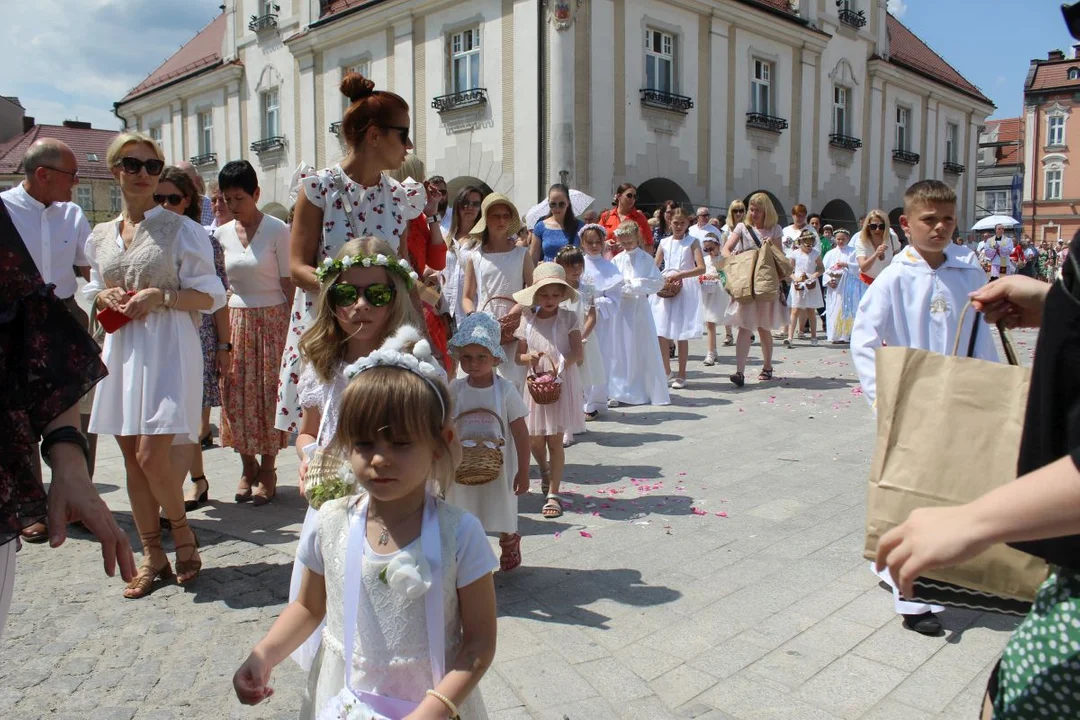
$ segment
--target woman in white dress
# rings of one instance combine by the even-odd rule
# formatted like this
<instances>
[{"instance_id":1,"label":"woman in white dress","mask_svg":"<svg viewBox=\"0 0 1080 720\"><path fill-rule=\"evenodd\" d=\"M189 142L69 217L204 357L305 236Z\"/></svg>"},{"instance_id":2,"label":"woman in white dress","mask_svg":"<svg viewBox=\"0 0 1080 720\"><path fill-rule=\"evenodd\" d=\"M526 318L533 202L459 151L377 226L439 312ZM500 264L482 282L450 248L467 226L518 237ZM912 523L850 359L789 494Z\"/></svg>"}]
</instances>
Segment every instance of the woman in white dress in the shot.
<instances>
[{"instance_id":1,"label":"woman in white dress","mask_svg":"<svg viewBox=\"0 0 1080 720\"><path fill-rule=\"evenodd\" d=\"M866 286L858 277L858 266L855 256L855 249L850 243L850 234L848 230L841 228L836 230L833 236L836 246L827 253L823 262L826 274L826 322L827 338L830 343L839 344L849 342L856 312Z\"/></svg>"},{"instance_id":2,"label":"woman in white dress","mask_svg":"<svg viewBox=\"0 0 1080 720\"><path fill-rule=\"evenodd\" d=\"M742 303L732 300L725 315L739 330L737 338L736 355L737 371L728 378L739 388L745 384L744 372L749 353L752 334L756 331L760 339L763 357L763 367L757 379L770 381L773 377L772 357L773 349L772 330L779 329L784 322L784 309L779 298L771 300L757 299ZM778 225L776 212L768 196L763 193L755 193L749 200L749 218L737 225L727 238L723 250L725 259L761 247L766 242L770 242L782 252L782 228Z\"/></svg>"},{"instance_id":3,"label":"woman in white dress","mask_svg":"<svg viewBox=\"0 0 1080 720\"><path fill-rule=\"evenodd\" d=\"M882 270L890 264L895 254L899 253L902 248L898 239L889 227L888 216L881 210L871 210L865 217L860 231L854 239L855 254L861 279L868 287Z\"/></svg>"},{"instance_id":4,"label":"woman in white dress","mask_svg":"<svg viewBox=\"0 0 1080 720\"><path fill-rule=\"evenodd\" d=\"M112 317L101 322L106 329L124 323L106 336L102 356L110 372L97 388L89 428L91 432L116 436L125 461L129 499L145 555L138 574L126 587L124 597L139 598L151 593L158 578L170 578L173 572L161 544L160 509L170 521L176 547L176 580L182 584L195 580L202 566L195 537L187 523L182 487L198 438L203 390L203 358L196 323L201 313L212 313L225 303L225 288L216 273L212 251L204 229L197 222L158 206L154 197L164 164L162 151L148 135L124 132L110 144L106 160L121 189L125 207L119 219L96 226L86 244L86 254L91 266L91 278L82 291L98 312L107 310Z\"/></svg>"},{"instance_id":5,"label":"woman in white dress","mask_svg":"<svg viewBox=\"0 0 1080 720\"><path fill-rule=\"evenodd\" d=\"M375 90L372 82L357 73L348 73L342 81L339 89L352 102L341 120L341 131L350 149L341 164L317 172L311 167L300 172L290 245L292 278L296 288L279 376L276 429L292 433L297 432L302 411L296 390L301 368L298 342L312 320L312 306L320 288L314 267L335 254L349 239L373 236L385 240L403 259L407 254L407 223L424 211L426 192L420 183L400 184L383 171L387 168L399 168L411 148L409 107L404 99L392 92Z\"/></svg>"},{"instance_id":6,"label":"woman in white dress","mask_svg":"<svg viewBox=\"0 0 1080 720\"><path fill-rule=\"evenodd\" d=\"M466 314L481 311L488 312L498 319L508 314L521 311L521 307L512 300L513 294L533 284L533 266L528 247L517 245L517 233L521 226L520 214L508 197L494 193L487 196L482 203L481 218L473 228L473 234L478 241L466 264L461 304ZM498 367L499 374L513 383L519 392L524 392L526 368L514 362L507 362ZM507 357L513 358L518 347L516 339L502 346Z\"/></svg>"},{"instance_id":7,"label":"woman in white dress","mask_svg":"<svg viewBox=\"0 0 1080 720\"><path fill-rule=\"evenodd\" d=\"M681 289L675 297L665 298L654 295L649 298L657 330L661 355L664 362L666 374L673 389L685 388L689 340L700 337L702 328L701 290L697 278L706 271L701 245L697 238L688 234L689 220L681 208L676 208L672 213L670 222L673 235L662 239L656 252L655 263L666 281L681 280ZM670 364L671 342L677 343L678 355L678 374L673 379Z\"/></svg>"}]
</instances>

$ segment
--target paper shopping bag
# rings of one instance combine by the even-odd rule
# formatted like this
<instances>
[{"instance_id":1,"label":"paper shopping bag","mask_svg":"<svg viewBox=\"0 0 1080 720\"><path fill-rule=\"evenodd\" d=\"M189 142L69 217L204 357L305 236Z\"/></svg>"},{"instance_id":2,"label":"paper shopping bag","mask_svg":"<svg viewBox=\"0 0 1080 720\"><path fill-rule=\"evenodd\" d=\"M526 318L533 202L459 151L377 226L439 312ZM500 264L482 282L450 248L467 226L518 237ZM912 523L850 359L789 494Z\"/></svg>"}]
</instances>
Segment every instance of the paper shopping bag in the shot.
<instances>
[{"instance_id":1,"label":"paper shopping bag","mask_svg":"<svg viewBox=\"0 0 1080 720\"><path fill-rule=\"evenodd\" d=\"M733 300L737 302L748 302L754 299L754 276L759 250L753 249L728 257L724 267L725 277L725 288Z\"/></svg>"},{"instance_id":2,"label":"paper shopping bag","mask_svg":"<svg viewBox=\"0 0 1080 720\"><path fill-rule=\"evenodd\" d=\"M1031 370L1019 366L1006 333L1001 333L1010 365L966 357L951 356L905 347L887 347L877 350L877 441L870 474L866 529L865 558L874 559L881 535L903 522L916 507L963 505L1014 479ZM1007 612L1024 612L1047 575L1046 562L1003 545L997 545L969 561L956 566L926 572L917 584L913 600Z\"/></svg>"}]
</instances>

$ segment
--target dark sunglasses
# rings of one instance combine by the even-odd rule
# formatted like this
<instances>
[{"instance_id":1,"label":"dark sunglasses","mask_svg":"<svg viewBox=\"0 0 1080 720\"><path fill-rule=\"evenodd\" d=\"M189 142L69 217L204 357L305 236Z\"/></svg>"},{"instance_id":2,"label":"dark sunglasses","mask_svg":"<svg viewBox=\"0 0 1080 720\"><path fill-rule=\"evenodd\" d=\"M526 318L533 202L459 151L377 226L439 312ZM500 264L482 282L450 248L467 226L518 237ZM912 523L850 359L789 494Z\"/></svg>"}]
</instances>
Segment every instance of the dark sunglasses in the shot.
<instances>
[{"instance_id":1,"label":"dark sunglasses","mask_svg":"<svg viewBox=\"0 0 1080 720\"><path fill-rule=\"evenodd\" d=\"M698 217L702 217L706 218L710 217L710 214L708 213L700 213L696 216Z\"/></svg>"},{"instance_id":2,"label":"dark sunglasses","mask_svg":"<svg viewBox=\"0 0 1080 720\"><path fill-rule=\"evenodd\" d=\"M386 125L383 128L389 130L394 130L398 132L400 140L403 145L410 145L410 127Z\"/></svg>"},{"instance_id":3,"label":"dark sunglasses","mask_svg":"<svg viewBox=\"0 0 1080 720\"><path fill-rule=\"evenodd\" d=\"M880 223L870 223L866 226L871 230L876 231L880 230L884 230L886 226Z\"/></svg>"},{"instance_id":4,"label":"dark sunglasses","mask_svg":"<svg viewBox=\"0 0 1080 720\"><path fill-rule=\"evenodd\" d=\"M156 176L160 175L166 165L163 161L156 159L151 159L144 161L137 158L125 156L119 159L113 166L120 166L125 173L133 175L137 174L145 168L148 175L152 176Z\"/></svg>"},{"instance_id":5,"label":"dark sunglasses","mask_svg":"<svg viewBox=\"0 0 1080 720\"><path fill-rule=\"evenodd\" d=\"M392 302L395 296L395 290L392 285L384 283L376 283L365 286L360 286L348 283L338 282L331 286L328 298L332 306L336 308L350 307L356 303L362 295L368 304L376 308L380 308L386 306Z\"/></svg>"},{"instance_id":6,"label":"dark sunglasses","mask_svg":"<svg viewBox=\"0 0 1080 720\"><path fill-rule=\"evenodd\" d=\"M735 209L731 211L733 215L738 215L745 214L745 209Z\"/></svg>"},{"instance_id":7,"label":"dark sunglasses","mask_svg":"<svg viewBox=\"0 0 1080 720\"><path fill-rule=\"evenodd\" d=\"M553 209L561 209L567 207L568 203L564 201L558 201L551 203L549 203L549 207Z\"/></svg>"},{"instance_id":8,"label":"dark sunglasses","mask_svg":"<svg viewBox=\"0 0 1080 720\"><path fill-rule=\"evenodd\" d=\"M458 204L463 208L473 208L473 209L481 207L482 202L478 201L470 201L466 200Z\"/></svg>"},{"instance_id":9,"label":"dark sunglasses","mask_svg":"<svg viewBox=\"0 0 1080 720\"><path fill-rule=\"evenodd\" d=\"M183 201L185 196L181 194L154 194L153 197L154 202L159 205L166 204L174 206L179 206Z\"/></svg>"},{"instance_id":10,"label":"dark sunglasses","mask_svg":"<svg viewBox=\"0 0 1080 720\"><path fill-rule=\"evenodd\" d=\"M624 194L624 198L625 197L632 199L636 199L637 195L634 193L628 192Z\"/></svg>"}]
</instances>

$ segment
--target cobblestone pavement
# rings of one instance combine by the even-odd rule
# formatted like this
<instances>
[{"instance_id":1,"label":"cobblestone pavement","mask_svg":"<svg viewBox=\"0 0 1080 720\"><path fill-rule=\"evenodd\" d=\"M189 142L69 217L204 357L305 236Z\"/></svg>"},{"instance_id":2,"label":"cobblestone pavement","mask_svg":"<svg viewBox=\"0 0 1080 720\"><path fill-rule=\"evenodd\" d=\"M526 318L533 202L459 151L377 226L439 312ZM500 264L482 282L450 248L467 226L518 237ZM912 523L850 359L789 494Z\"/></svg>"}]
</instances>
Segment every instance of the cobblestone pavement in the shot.
<instances>
[{"instance_id":1,"label":"cobblestone pavement","mask_svg":"<svg viewBox=\"0 0 1080 720\"><path fill-rule=\"evenodd\" d=\"M574 507L556 522L541 519L539 488L521 501L524 567L497 580L500 619L498 658L481 685L492 720L545 718L577 720L691 718L701 719L974 718L990 670L1016 620L975 612L946 611L944 638L926 638L904 630L862 556L865 488L875 427L843 347L779 349L776 382L756 384L757 364L750 366L746 388L736 391L727 380L734 354L724 347L718 367L702 367L703 345L695 341L688 389L674 393L671 407L610 410L568 452L568 491ZM15 600L0 651L0 717L106 719L154 718L294 718L305 676L288 660L274 672L276 695L256 709L240 706L231 693L231 675L283 606L303 505L296 489L294 451L281 453L281 490L274 504L258 509L231 502L240 464L233 452L216 448L205 453L212 503L191 515L203 546L204 570L193 589L169 586L138 602L121 598L121 581L104 578L96 546L78 531L62 549L26 545L20 553ZM99 488L137 542L130 523L119 451L111 439L103 438L98 467ZM1021 335L1021 347L1030 351L1034 336Z\"/></svg>"}]
</instances>

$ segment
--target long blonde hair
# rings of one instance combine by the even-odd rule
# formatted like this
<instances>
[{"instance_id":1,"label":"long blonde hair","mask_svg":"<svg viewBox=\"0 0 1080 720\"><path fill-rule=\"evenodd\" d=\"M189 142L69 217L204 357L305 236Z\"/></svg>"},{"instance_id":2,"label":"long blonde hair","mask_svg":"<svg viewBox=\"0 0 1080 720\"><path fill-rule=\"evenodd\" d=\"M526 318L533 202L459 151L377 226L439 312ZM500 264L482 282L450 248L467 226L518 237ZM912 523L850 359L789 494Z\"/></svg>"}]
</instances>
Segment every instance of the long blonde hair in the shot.
<instances>
[{"instance_id":1,"label":"long blonde hair","mask_svg":"<svg viewBox=\"0 0 1080 720\"><path fill-rule=\"evenodd\" d=\"M765 216L763 222L763 229L770 230L778 224L778 216L774 206L768 195L762 192L758 192L751 196L747 204L747 212L744 219L748 226L752 223L749 211L750 207L757 206L763 207L765 211Z\"/></svg>"},{"instance_id":2,"label":"long blonde hair","mask_svg":"<svg viewBox=\"0 0 1080 720\"><path fill-rule=\"evenodd\" d=\"M303 335L298 346L302 361L310 364L321 381L332 384L337 374L339 364L345 359L348 337L337 320L334 308L328 298L328 290L338 278L338 274L333 274L323 280L315 305L314 319ZM413 304L408 285L402 277L393 272L385 271L390 283L395 291L390 314L376 344L380 344L403 324L409 324L419 328L426 327ZM350 239L335 255L335 260L340 260L346 256L382 254L392 258L396 254L386 241L374 236Z\"/></svg>"},{"instance_id":3,"label":"long blonde hair","mask_svg":"<svg viewBox=\"0 0 1080 720\"><path fill-rule=\"evenodd\" d=\"M732 219L734 211L737 207L743 209L743 220L745 220L746 216L745 212L746 208L742 200L736 199L729 204L727 215L725 221L725 228L729 231L734 230L735 224Z\"/></svg>"},{"instance_id":4,"label":"long blonde hair","mask_svg":"<svg viewBox=\"0 0 1080 720\"><path fill-rule=\"evenodd\" d=\"M434 444L439 454L431 469L430 478L435 494L443 495L453 481L455 472L451 449L443 436L444 426L453 415L452 400L444 383L436 381L429 383L408 369L391 366L379 366L359 373L349 384L342 396L339 421L328 451L346 458L357 444L371 442L381 433L386 433L393 442L427 441Z\"/></svg>"},{"instance_id":5,"label":"long blonde hair","mask_svg":"<svg viewBox=\"0 0 1080 720\"><path fill-rule=\"evenodd\" d=\"M873 218L878 218L885 226L883 233L883 242L889 240L890 236L890 223L887 215L883 210L877 209L869 211L864 218L860 231L860 238L866 243L871 245L873 244L868 226Z\"/></svg>"}]
</instances>

